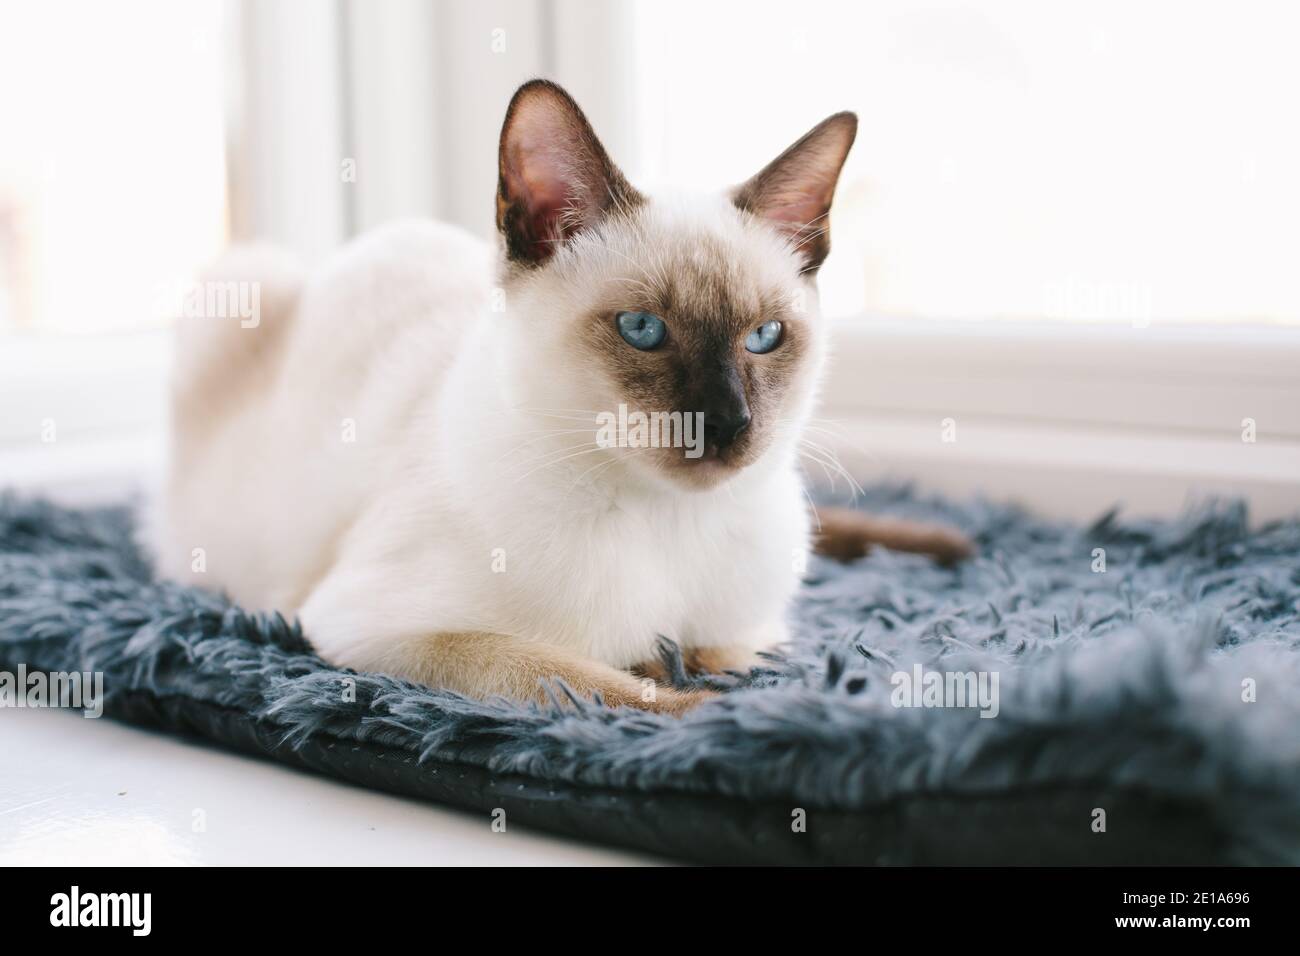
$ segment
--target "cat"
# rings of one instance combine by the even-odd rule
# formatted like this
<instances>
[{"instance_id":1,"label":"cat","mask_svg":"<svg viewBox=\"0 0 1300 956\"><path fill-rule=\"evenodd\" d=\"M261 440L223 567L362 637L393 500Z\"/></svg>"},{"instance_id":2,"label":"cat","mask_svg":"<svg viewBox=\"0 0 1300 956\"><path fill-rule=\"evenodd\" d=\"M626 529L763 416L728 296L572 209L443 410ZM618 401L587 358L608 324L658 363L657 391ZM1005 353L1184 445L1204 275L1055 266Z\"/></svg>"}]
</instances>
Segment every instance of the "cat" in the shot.
<instances>
[{"instance_id":1,"label":"cat","mask_svg":"<svg viewBox=\"0 0 1300 956\"><path fill-rule=\"evenodd\" d=\"M971 546L957 531L824 508L817 531L798 467L798 437L814 406L828 335L818 314L815 276L830 250L827 213L858 123L851 112L828 117L737 189L701 198L644 195L623 178L572 97L548 80L523 84L510 102L499 141L498 250L456 227L430 222L389 224L351 242L309 276L287 254L265 246L236 247L205 281L256 283L260 313L255 323L188 319L180 324L173 389L171 461L155 551L163 575L222 590L244 606L296 615L317 653L335 665L389 674L472 696L544 701L560 679L577 695L605 702L677 715L713 696L713 691L667 685L659 636L675 641L693 672L743 669L786 638L786 616L811 545L846 561L877 544L959 559ZM619 411L683 414L699 425L689 448L600 440L598 420Z\"/></svg>"}]
</instances>

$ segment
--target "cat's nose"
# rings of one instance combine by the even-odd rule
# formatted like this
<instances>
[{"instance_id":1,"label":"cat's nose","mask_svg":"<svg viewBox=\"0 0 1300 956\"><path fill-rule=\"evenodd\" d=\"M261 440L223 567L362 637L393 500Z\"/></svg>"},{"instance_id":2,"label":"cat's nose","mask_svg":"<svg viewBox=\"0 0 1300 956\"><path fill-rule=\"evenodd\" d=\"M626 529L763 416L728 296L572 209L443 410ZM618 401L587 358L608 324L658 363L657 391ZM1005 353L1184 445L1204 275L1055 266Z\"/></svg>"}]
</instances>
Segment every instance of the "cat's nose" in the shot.
<instances>
[{"instance_id":1,"label":"cat's nose","mask_svg":"<svg viewBox=\"0 0 1300 956\"><path fill-rule=\"evenodd\" d=\"M751 416L743 382L736 367L730 363L724 362L719 365L719 375L710 381L697 407L703 412L702 429L706 454L719 454L731 446L750 424Z\"/></svg>"},{"instance_id":2,"label":"cat's nose","mask_svg":"<svg viewBox=\"0 0 1300 956\"><path fill-rule=\"evenodd\" d=\"M730 446L750 424L751 416L747 408L723 412L705 413L703 429L706 446L711 446L720 451Z\"/></svg>"}]
</instances>

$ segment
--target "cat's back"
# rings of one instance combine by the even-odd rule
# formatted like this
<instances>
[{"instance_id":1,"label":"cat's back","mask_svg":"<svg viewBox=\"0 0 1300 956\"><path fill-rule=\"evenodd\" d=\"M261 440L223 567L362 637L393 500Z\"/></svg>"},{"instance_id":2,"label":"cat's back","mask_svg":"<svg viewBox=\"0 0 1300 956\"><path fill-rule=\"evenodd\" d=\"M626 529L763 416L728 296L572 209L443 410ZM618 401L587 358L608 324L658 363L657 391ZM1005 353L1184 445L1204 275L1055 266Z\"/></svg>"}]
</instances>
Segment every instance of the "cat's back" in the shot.
<instances>
[{"instance_id":1,"label":"cat's back","mask_svg":"<svg viewBox=\"0 0 1300 956\"><path fill-rule=\"evenodd\" d=\"M265 309L261 328L231 331L240 349L222 349L216 337L179 340L186 374L228 384L224 389L208 389L202 402L183 398L183 387L174 395L172 462L158 552L161 567L168 576L190 579L191 544L198 541L213 557L195 582L225 589L242 602L258 607L283 606L305 593L324 570L320 562L397 467L388 459L398 454L413 420L431 401L466 332L486 313L491 284L491 253L487 243L456 227L427 220L387 224L354 240L305 275L275 311ZM235 374L251 358L259 362L259 375ZM243 261L246 274L266 255ZM261 343L255 353L245 342Z\"/></svg>"},{"instance_id":2,"label":"cat's back","mask_svg":"<svg viewBox=\"0 0 1300 956\"><path fill-rule=\"evenodd\" d=\"M379 227L341 248L305 286L287 346L285 360L267 403L273 421L294 423L301 453L317 461L341 457L342 473L360 472L366 490L410 442L415 421L433 413L441 385L469 332L488 315L492 261L489 245L459 227L431 221L405 221Z\"/></svg>"},{"instance_id":3,"label":"cat's back","mask_svg":"<svg viewBox=\"0 0 1300 956\"><path fill-rule=\"evenodd\" d=\"M483 314L491 283L492 256L489 244L459 227L430 220L409 220L383 225L353 240L328 259L304 289L296 330L299 345L325 346L334 342L332 350L345 357L349 365L383 347L385 337L399 335L410 328L458 338L463 326ZM358 343L365 349L359 355L356 350Z\"/></svg>"}]
</instances>

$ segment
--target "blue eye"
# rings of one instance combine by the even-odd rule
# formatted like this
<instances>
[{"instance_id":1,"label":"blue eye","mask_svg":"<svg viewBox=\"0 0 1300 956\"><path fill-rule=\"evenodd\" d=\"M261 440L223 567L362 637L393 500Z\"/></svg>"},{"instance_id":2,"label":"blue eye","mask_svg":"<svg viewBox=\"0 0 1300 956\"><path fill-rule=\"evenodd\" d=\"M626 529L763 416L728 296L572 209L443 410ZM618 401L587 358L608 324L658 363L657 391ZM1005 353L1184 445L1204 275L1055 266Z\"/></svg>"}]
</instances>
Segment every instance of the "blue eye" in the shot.
<instances>
[{"instance_id":1,"label":"blue eye","mask_svg":"<svg viewBox=\"0 0 1300 956\"><path fill-rule=\"evenodd\" d=\"M666 325L662 319L650 313L644 312L619 312L616 317L617 327L623 339L635 348L645 351L652 350L662 343L666 335Z\"/></svg>"},{"instance_id":2,"label":"blue eye","mask_svg":"<svg viewBox=\"0 0 1300 956\"><path fill-rule=\"evenodd\" d=\"M782 325L779 321L773 320L767 322L750 332L745 341L746 349L752 353L761 354L772 351L780 342Z\"/></svg>"}]
</instances>

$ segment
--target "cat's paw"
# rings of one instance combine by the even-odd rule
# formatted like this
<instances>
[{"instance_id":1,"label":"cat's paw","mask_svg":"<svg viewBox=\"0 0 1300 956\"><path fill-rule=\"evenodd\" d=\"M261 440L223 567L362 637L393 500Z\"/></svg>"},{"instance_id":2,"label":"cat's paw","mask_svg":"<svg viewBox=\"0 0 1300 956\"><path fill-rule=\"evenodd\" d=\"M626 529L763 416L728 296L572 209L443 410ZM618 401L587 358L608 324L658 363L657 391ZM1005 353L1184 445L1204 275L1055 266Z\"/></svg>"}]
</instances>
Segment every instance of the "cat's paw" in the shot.
<instances>
[{"instance_id":1,"label":"cat's paw","mask_svg":"<svg viewBox=\"0 0 1300 956\"><path fill-rule=\"evenodd\" d=\"M655 682L649 676L642 676L640 694L604 698L606 705L612 707L627 706L651 712L679 716L700 705L721 696L720 692L708 688L688 686L684 687Z\"/></svg>"},{"instance_id":2,"label":"cat's paw","mask_svg":"<svg viewBox=\"0 0 1300 956\"><path fill-rule=\"evenodd\" d=\"M675 716L680 716L700 705L707 703L722 696L720 692L701 688L684 690L669 688L660 688L657 694L658 700L644 709Z\"/></svg>"},{"instance_id":3,"label":"cat's paw","mask_svg":"<svg viewBox=\"0 0 1300 956\"><path fill-rule=\"evenodd\" d=\"M730 689L736 682L736 674L745 675L762 662L757 654L750 646L728 646L680 648L676 643L661 637L656 658L636 665L629 669L633 676L644 681L648 680L677 691L703 690L714 691ZM764 645L776 644L777 640L769 640Z\"/></svg>"},{"instance_id":4,"label":"cat's paw","mask_svg":"<svg viewBox=\"0 0 1300 956\"><path fill-rule=\"evenodd\" d=\"M761 664L761 660L754 648L747 646L691 647L684 652L684 659L687 671L694 676L734 673L745 674ZM777 643L777 641L767 641L765 646Z\"/></svg>"}]
</instances>

